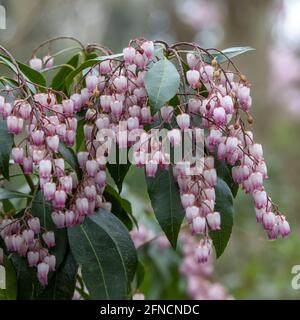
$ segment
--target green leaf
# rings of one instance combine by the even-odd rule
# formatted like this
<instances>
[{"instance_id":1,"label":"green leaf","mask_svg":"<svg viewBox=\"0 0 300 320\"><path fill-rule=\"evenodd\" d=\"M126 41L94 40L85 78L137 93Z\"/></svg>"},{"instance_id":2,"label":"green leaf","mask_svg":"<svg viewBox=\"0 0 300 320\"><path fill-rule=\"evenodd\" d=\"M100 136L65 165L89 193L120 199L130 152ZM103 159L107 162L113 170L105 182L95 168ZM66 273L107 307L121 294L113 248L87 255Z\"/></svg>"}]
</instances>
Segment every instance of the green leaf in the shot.
<instances>
[{"instance_id":1,"label":"green leaf","mask_svg":"<svg viewBox=\"0 0 300 320\"><path fill-rule=\"evenodd\" d=\"M133 222L137 226L137 222L135 218L132 213L132 210L131 203L127 200L121 197L117 191L112 187L110 185L106 185L104 193L104 198L108 201L112 203L112 207L111 212L115 215L124 223L128 230L131 230L133 226Z\"/></svg>"},{"instance_id":2,"label":"green leaf","mask_svg":"<svg viewBox=\"0 0 300 320\"><path fill-rule=\"evenodd\" d=\"M66 256L63 262L60 267L55 273L48 284L45 289L42 293L38 298L40 300L71 300L75 289L76 279L78 268L77 263L70 251Z\"/></svg>"},{"instance_id":3,"label":"green leaf","mask_svg":"<svg viewBox=\"0 0 300 320\"><path fill-rule=\"evenodd\" d=\"M78 122L76 134L76 145L75 149L77 153L80 151L84 141L84 129L85 119L80 119Z\"/></svg>"},{"instance_id":4,"label":"green leaf","mask_svg":"<svg viewBox=\"0 0 300 320\"><path fill-rule=\"evenodd\" d=\"M64 87L67 76L73 71L74 71L76 67L77 67L79 62L80 55L79 53L75 55L66 63L66 66L63 66L57 73L53 78L51 85L51 87L55 90L62 90Z\"/></svg>"},{"instance_id":5,"label":"green leaf","mask_svg":"<svg viewBox=\"0 0 300 320\"><path fill-rule=\"evenodd\" d=\"M213 58L212 57L215 57L220 64L221 64L237 56L245 53L251 51L255 50L254 48L247 46L243 47L233 47L222 50L222 53L217 52L211 53L211 56L210 56L207 54L203 54L202 57L205 62L210 63L212 63L211 62Z\"/></svg>"},{"instance_id":6,"label":"green leaf","mask_svg":"<svg viewBox=\"0 0 300 320\"><path fill-rule=\"evenodd\" d=\"M130 289L130 284L134 277L137 266L137 256L136 251L129 234L125 227L114 215L103 210L99 210L95 215L86 218L82 225L76 225L68 229L68 233L71 250L76 260L81 266L83 280L89 292L92 299L108 300L111 299L127 299Z\"/></svg>"},{"instance_id":7,"label":"green leaf","mask_svg":"<svg viewBox=\"0 0 300 320\"><path fill-rule=\"evenodd\" d=\"M153 113L159 111L162 106L168 101L175 96L179 88L180 82L180 77L178 72L175 66L168 59L164 58L153 65L150 70L146 73L144 81L145 85L150 101L151 108Z\"/></svg>"},{"instance_id":8,"label":"green leaf","mask_svg":"<svg viewBox=\"0 0 300 320\"><path fill-rule=\"evenodd\" d=\"M46 81L43 75L39 72L35 70L24 64L17 61L19 67L25 79L26 80L31 82L42 86L46 86ZM6 66L10 68L16 75L18 72L16 67L7 56L3 55L0 55L0 60L2 60ZM30 90L34 93L36 93L36 89L33 84L29 83L27 83Z\"/></svg>"},{"instance_id":9,"label":"green leaf","mask_svg":"<svg viewBox=\"0 0 300 320\"><path fill-rule=\"evenodd\" d=\"M13 266L10 260L6 257L4 257L4 264L2 267L0 264L0 300L15 300L17 296L17 280L15 271ZM2 289L1 283L1 279L5 279L5 288Z\"/></svg>"},{"instance_id":10,"label":"green leaf","mask_svg":"<svg viewBox=\"0 0 300 320\"><path fill-rule=\"evenodd\" d=\"M4 178L8 180L9 178L9 165L10 155L13 143L14 142L13 135L7 131L7 126L6 121L1 118L3 117L0 117L0 172L3 176Z\"/></svg>"},{"instance_id":11,"label":"green leaf","mask_svg":"<svg viewBox=\"0 0 300 320\"><path fill-rule=\"evenodd\" d=\"M236 183L234 181L232 177L231 170L231 166L227 165L225 161L223 160L218 160L216 156L215 158L215 165L217 172L217 176L224 180L227 184L231 190L233 197L235 198L237 194L239 189L239 185Z\"/></svg>"},{"instance_id":12,"label":"green leaf","mask_svg":"<svg viewBox=\"0 0 300 320\"><path fill-rule=\"evenodd\" d=\"M126 164L107 164L107 168L111 176L115 182L117 187L119 191L121 194L123 182L128 171L129 171L131 165L129 162Z\"/></svg>"},{"instance_id":13,"label":"green leaf","mask_svg":"<svg viewBox=\"0 0 300 320\"><path fill-rule=\"evenodd\" d=\"M213 241L213 244L215 248L217 259L221 256L225 249L227 245L231 235L233 223L233 215L234 211L233 206L233 199L231 191L226 182L219 178L218 179L217 186L215 187L216 197L216 203L215 210L220 212L221 218L221 230L214 231L210 231L210 235Z\"/></svg>"},{"instance_id":14,"label":"green leaf","mask_svg":"<svg viewBox=\"0 0 300 320\"><path fill-rule=\"evenodd\" d=\"M137 290L142 284L145 276L145 268L141 261L139 259L138 264L136 275L136 286Z\"/></svg>"},{"instance_id":15,"label":"green leaf","mask_svg":"<svg viewBox=\"0 0 300 320\"><path fill-rule=\"evenodd\" d=\"M100 62L105 60L118 58L123 56L123 53L119 53L119 54L110 55L106 56L103 56L88 60L84 61L81 65L69 74L68 75L65 82L66 84L66 88L69 89L69 88L72 84L74 78L81 73L82 73L82 71L99 63Z\"/></svg>"},{"instance_id":16,"label":"green leaf","mask_svg":"<svg viewBox=\"0 0 300 320\"><path fill-rule=\"evenodd\" d=\"M22 193L21 192L8 190L9 189L0 188L0 200L12 199L17 198L32 198L32 196L28 194Z\"/></svg>"},{"instance_id":17,"label":"green leaf","mask_svg":"<svg viewBox=\"0 0 300 320\"><path fill-rule=\"evenodd\" d=\"M76 171L78 179L81 179L82 175L82 172L79 166L78 160L76 155L74 151L70 148L65 145L64 143L60 142L59 147L59 152L61 155L65 160L71 167L73 169Z\"/></svg>"},{"instance_id":18,"label":"green leaf","mask_svg":"<svg viewBox=\"0 0 300 320\"><path fill-rule=\"evenodd\" d=\"M64 258L67 248L67 235L65 229L56 229L56 228L52 220L51 215L53 211L50 203L44 200L43 192L39 191L36 196L33 202L31 211L32 215L40 219L41 226L47 230L51 230L54 231L56 244L55 247L51 248L49 251L56 256L56 269L61 264Z\"/></svg>"},{"instance_id":19,"label":"green leaf","mask_svg":"<svg viewBox=\"0 0 300 320\"><path fill-rule=\"evenodd\" d=\"M178 188L174 180L172 170L168 169L169 170L159 170L154 178L146 178L148 188L148 192L155 215L160 225L173 247L176 248L178 234L184 217L184 211L181 202Z\"/></svg>"}]
</instances>

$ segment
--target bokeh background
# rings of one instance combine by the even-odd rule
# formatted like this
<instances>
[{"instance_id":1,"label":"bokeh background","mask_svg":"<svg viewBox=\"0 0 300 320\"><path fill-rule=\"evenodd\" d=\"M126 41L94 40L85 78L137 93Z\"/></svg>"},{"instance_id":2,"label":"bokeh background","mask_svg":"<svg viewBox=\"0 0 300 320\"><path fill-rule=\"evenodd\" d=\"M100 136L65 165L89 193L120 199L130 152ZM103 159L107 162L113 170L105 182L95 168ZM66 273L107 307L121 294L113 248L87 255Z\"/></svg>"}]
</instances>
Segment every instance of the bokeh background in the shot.
<instances>
[{"instance_id":1,"label":"bokeh background","mask_svg":"<svg viewBox=\"0 0 300 320\"><path fill-rule=\"evenodd\" d=\"M213 281L221 282L232 297L239 299L300 299L300 290L294 290L291 286L292 275L291 270L294 265L300 264L300 185L299 181L300 165L300 18L300 1L296 0L119 0L7 0L0 3L6 7L7 30L0 30L0 43L8 49L21 61L29 58L33 48L46 39L60 35L68 35L75 36L83 42L95 42L103 44L118 52L132 39L141 36L153 39L162 39L169 42L184 41L195 41L203 47L214 47L223 48L249 45L257 50L235 58L235 62L252 83L255 140L263 143L271 179L266 185L272 196L286 214L292 227L292 232L289 238L272 242L266 241L264 231L256 224L252 201L240 191L235 204L235 224L230 242L223 256L214 263L214 272L210 276ZM156 269L148 263L145 270L145 282L141 289L148 298L187 298L185 280L178 272L180 260L177 254L166 248L162 253L158 253L153 249L152 255L156 261ZM134 214L147 221L149 205L141 172L132 169L126 180L127 186L123 194L134 202ZM158 230L146 221L147 227ZM57 45L63 47L64 43Z\"/></svg>"}]
</instances>

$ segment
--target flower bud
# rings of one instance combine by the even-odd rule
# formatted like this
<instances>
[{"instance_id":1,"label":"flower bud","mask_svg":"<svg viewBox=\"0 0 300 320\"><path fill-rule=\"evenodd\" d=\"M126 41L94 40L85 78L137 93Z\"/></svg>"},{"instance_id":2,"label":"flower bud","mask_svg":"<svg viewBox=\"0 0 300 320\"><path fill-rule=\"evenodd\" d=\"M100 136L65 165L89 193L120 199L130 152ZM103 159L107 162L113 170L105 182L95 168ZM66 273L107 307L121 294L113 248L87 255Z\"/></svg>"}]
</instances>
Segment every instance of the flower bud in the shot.
<instances>
[{"instance_id":1,"label":"flower bud","mask_svg":"<svg viewBox=\"0 0 300 320\"><path fill-rule=\"evenodd\" d=\"M43 64L41 59L35 57L31 59L30 58L29 64L30 68L35 69L33 70L41 71L42 69L42 64Z\"/></svg>"},{"instance_id":2,"label":"flower bud","mask_svg":"<svg viewBox=\"0 0 300 320\"><path fill-rule=\"evenodd\" d=\"M189 128L190 124L190 116L188 114L182 113L184 114L177 115L176 119L177 121L177 123L181 130L185 130Z\"/></svg>"},{"instance_id":3,"label":"flower bud","mask_svg":"<svg viewBox=\"0 0 300 320\"><path fill-rule=\"evenodd\" d=\"M30 229L34 231L35 235L36 234L40 233L40 222L39 218L35 217L36 218L30 218L27 222L28 225Z\"/></svg>"},{"instance_id":4,"label":"flower bud","mask_svg":"<svg viewBox=\"0 0 300 320\"><path fill-rule=\"evenodd\" d=\"M65 226L65 216L63 212L59 211L60 212L53 212L51 216L52 218L52 220L55 225L58 229L66 227Z\"/></svg>"},{"instance_id":5,"label":"flower bud","mask_svg":"<svg viewBox=\"0 0 300 320\"><path fill-rule=\"evenodd\" d=\"M49 255L44 258L44 262L48 264L49 266L49 271L51 272L55 271L56 263L56 257L53 255Z\"/></svg>"},{"instance_id":6,"label":"flower bud","mask_svg":"<svg viewBox=\"0 0 300 320\"><path fill-rule=\"evenodd\" d=\"M66 211L65 215L65 219L66 227L70 227L74 224L75 220L75 215L73 211L71 210L67 210L69 211Z\"/></svg>"},{"instance_id":7,"label":"flower bud","mask_svg":"<svg viewBox=\"0 0 300 320\"><path fill-rule=\"evenodd\" d=\"M195 89L198 86L200 78L200 74L199 71L195 70L188 70L186 74L187 80L190 86Z\"/></svg>"},{"instance_id":8,"label":"flower bud","mask_svg":"<svg viewBox=\"0 0 300 320\"><path fill-rule=\"evenodd\" d=\"M45 178L49 178L51 175L52 168L52 164L50 160L41 160L39 164L39 171L40 177Z\"/></svg>"},{"instance_id":9,"label":"flower bud","mask_svg":"<svg viewBox=\"0 0 300 320\"><path fill-rule=\"evenodd\" d=\"M272 230L274 226L276 223L276 217L274 213L272 212L267 212L263 214L263 220L262 218L263 225L266 230Z\"/></svg>"},{"instance_id":10,"label":"flower bud","mask_svg":"<svg viewBox=\"0 0 300 320\"><path fill-rule=\"evenodd\" d=\"M24 150L23 148L15 147L13 148L12 149L12 158L16 164L23 164L24 154Z\"/></svg>"},{"instance_id":11,"label":"flower bud","mask_svg":"<svg viewBox=\"0 0 300 320\"><path fill-rule=\"evenodd\" d=\"M48 284L48 280L49 266L47 263L43 262L42 262L37 265L38 274L38 279L42 286L46 286Z\"/></svg>"},{"instance_id":12,"label":"flower bud","mask_svg":"<svg viewBox=\"0 0 300 320\"><path fill-rule=\"evenodd\" d=\"M88 199L86 198L77 198L76 201L76 207L80 215L86 215L88 212L89 205L88 203Z\"/></svg>"},{"instance_id":13,"label":"flower bud","mask_svg":"<svg viewBox=\"0 0 300 320\"><path fill-rule=\"evenodd\" d=\"M207 214L206 218L209 225L212 230L220 230L221 221L220 214L219 212L215 212Z\"/></svg>"},{"instance_id":14,"label":"flower bud","mask_svg":"<svg viewBox=\"0 0 300 320\"><path fill-rule=\"evenodd\" d=\"M73 100L69 99L67 99L62 101L63 111L65 115L69 115L69 116L73 115L74 111L74 104Z\"/></svg>"},{"instance_id":15,"label":"flower bud","mask_svg":"<svg viewBox=\"0 0 300 320\"><path fill-rule=\"evenodd\" d=\"M192 220L191 230L192 229L192 234L203 234L205 230L206 223L205 218L198 216Z\"/></svg>"},{"instance_id":16,"label":"flower bud","mask_svg":"<svg viewBox=\"0 0 300 320\"><path fill-rule=\"evenodd\" d=\"M59 178L59 182L62 190L63 190L67 193L71 192L73 187L72 184L72 178L69 174L69 176L63 176Z\"/></svg>"},{"instance_id":17,"label":"flower bud","mask_svg":"<svg viewBox=\"0 0 300 320\"><path fill-rule=\"evenodd\" d=\"M34 267L37 266L37 265L39 261L39 253L36 251L28 251L27 256L27 260L30 267Z\"/></svg>"},{"instance_id":18,"label":"flower bud","mask_svg":"<svg viewBox=\"0 0 300 320\"><path fill-rule=\"evenodd\" d=\"M93 92L97 87L99 80L97 76L93 75L88 75L90 76L87 76L85 80L86 82L86 86L90 92Z\"/></svg>"},{"instance_id":19,"label":"flower bud","mask_svg":"<svg viewBox=\"0 0 300 320\"><path fill-rule=\"evenodd\" d=\"M47 246L50 248L54 246L55 246L55 236L53 231L48 231L44 233L43 232L42 237Z\"/></svg>"},{"instance_id":20,"label":"flower bud","mask_svg":"<svg viewBox=\"0 0 300 320\"><path fill-rule=\"evenodd\" d=\"M87 160L85 165L87 173L89 177L95 177L99 169L99 166L96 160Z\"/></svg>"},{"instance_id":21,"label":"flower bud","mask_svg":"<svg viewBox=\"0 0 300 320\"><path fill-rule=\"evenodd\" d=\"M22 232L22 236L24 240L25 240L28 245L31 245L29 244L33 243L34 239L34 231L30 229L26 229Z\"/></svg>"},{"instance_id":22,"label":"flower bud","mask_svg":"<svg viewBox=\"0 0 300 320\"><path fill-rule=\"evenodd\" d=\"M43 63L46 69L47 68L52 68L54 64L54 58L52 56L48 55L47 55L43 57Z\"/></svg>"},{"instance_id":23,"label":"flower bud","mask_svg":"<svg viewBox=\"0 0 300 320\"><path fill-rule=\"evenodd\" d=\"M8 116L7 119L7 126L8 132L18 135L19 134L22 132L24 120L15 116Z\"/></svg>"},{"instance_id":24,"label":"flower bud","mask_svg":"<svg viewBox=\"0 0 300 320\"><path fill-rule=\"evenodd\" d=\"M49 148L52 152L57 153L58 151L59 143L59 139L58 135L52 135L54 136L50 136L46 137L46 142Z\"/></svg>"},{"instance_id":25,"label":"flower bud","mask_svg":"<svg viewBox=\"0 0 300 320\"><path fill-rule=\"evenodd\" d=\"M54 196L53 204L55 208L60 209L61 207L61 209L65 207L65 205L67 197L66 192L63 190L56 190Z\"/></svg>"}]
</instances>

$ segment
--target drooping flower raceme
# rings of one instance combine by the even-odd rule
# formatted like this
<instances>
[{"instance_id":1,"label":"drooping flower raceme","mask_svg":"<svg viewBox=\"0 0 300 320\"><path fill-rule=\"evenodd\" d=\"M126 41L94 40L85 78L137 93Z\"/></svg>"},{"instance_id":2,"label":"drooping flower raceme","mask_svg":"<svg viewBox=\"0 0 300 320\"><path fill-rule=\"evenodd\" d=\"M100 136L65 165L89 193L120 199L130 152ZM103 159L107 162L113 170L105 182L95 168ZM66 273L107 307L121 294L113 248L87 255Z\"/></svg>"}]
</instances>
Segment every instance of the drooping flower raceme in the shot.
<instances>
[{"instance_id":1,"label":"drooping flower raceme","mask_svg":"<svg viewBox=\"0 0 300 320\"><path fill-rule=\"evenodd\" d=\"M290 229L288 222L271 200L264 187L264 181L268 176L262 146L254 140L252 130L247 130L242 115L252 124L250 87L247 79L236 70L224 70L214 57L208 62L203 55L206 51L191 43L192 49L184 58L178 49L179 44L170 47L164 44L163 51L165 55L179 58L182 87L176 94L179 102L166 101L159 109L154 110L145 85L146 73L163 57L156 51L156 44L151 41L137 39L124 49L122 59L112 56L95 62L82 76L78 83L72 87L68 96L63 92L36 86L38 93L31 94L28 90L18 95L0 96L0 112L6 121L8 131L16 137L11 156L14 163L20 166L27 177L33 173L38 175L38 185L33 185L33 194L41 190L45 200L51 204L53 210L51 217L55 226L59 229L83 223L86 216L93 214L98 207L111 211L112 204L105 199L104 192L106 185L106 169L116 144L120 154L133 146L132 163L139 168L144 168L148 178L156 178L157 171L171 168L179 190L181 202L191 234L201 238L194 252L199 263L204 263L208 261L212 251L212 241L208 232L220 230L222 226L221 212L216 209L216 188L218 181L215 161L224 161L231 168L233 181L241 186L244 191L253 197L257 221L262 224L270 240L289 235ZM30 266L37 268L38 278L42 285L47 285L48 273L56 270L55 256L48 250L56 245L54 230L48 230L41 226L39 218L33 216L29 205L21 218L5 217L1 223L1 235L8 251L16 252L27 259ZM201 171L193 169L185 158L175 164L170 154L164 147L166 140L174 148L180 146L186 133L196 129L204 133L204 153L201 163ZM64 161L62 148L74 147L79 129L78 118L83 122L84 142L77 147L77 158L81 173L78 177ZM50 55L40 59L34 56L29 63L30 67L36 70L51 68L55 62ZM151 127L167 129L165 139L155 139Z\"/></svg>"}]
</instances>

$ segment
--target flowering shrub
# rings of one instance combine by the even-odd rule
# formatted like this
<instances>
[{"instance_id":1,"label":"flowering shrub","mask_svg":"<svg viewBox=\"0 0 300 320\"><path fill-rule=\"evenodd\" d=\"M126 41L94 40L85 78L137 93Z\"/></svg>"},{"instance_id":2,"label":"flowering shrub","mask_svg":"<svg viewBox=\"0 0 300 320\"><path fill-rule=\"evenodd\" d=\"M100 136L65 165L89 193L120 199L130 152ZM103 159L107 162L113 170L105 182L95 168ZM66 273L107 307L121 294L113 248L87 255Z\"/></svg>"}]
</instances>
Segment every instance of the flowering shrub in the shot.
<instances>
[{"instance_id":1,"label":"flowering shrub","mask_svg":"<svg viewBox=\"0 0 300 320\"><path fill-rule=\"evenodd\" d=\"M208 262L214 246L217 258L222 254L229 240L233 224L233 199L237 193L239 186L253 197L257 221L262 224L270 241L290 233L289 224L266 192L262 182L268 177L262 146L255 141L251 129L253 119L250 113L252 104L249 82L230 59L252 48L230 48L221 52L215 49L206 50L193 43L178 43L171 46L162 41L133 40L119 55L100 45L83 45L78 40L65 37L78 43L81 49L69 61L56 65L57 53L39 58L41 49L59 38L46 41L35 50L28 66L17 61L8 51L1 47L0 61L15 75L1 77L0 112L2 116L0 124L0 169L3 181L22 176L28 185L28 193L1 187L0 192L2 203L0 262L17 272L17 298L40 298L71 299L75 286L87 287L88 294L81 289L82 296L94 299L128 299L136 292L135 281L138 257L129 233L136 221L129 202L121 197L122 184L131 165L144 169L150 200L157 219L171 245L175 248L184 217L197 244L193 255L187 246L194 241L187 241L184 249L200 263ZM117 189L107 183L108 172L114 181ZM23 199L19 204L10 199Z\"/></svg>"}]
</instances>

